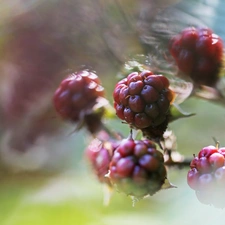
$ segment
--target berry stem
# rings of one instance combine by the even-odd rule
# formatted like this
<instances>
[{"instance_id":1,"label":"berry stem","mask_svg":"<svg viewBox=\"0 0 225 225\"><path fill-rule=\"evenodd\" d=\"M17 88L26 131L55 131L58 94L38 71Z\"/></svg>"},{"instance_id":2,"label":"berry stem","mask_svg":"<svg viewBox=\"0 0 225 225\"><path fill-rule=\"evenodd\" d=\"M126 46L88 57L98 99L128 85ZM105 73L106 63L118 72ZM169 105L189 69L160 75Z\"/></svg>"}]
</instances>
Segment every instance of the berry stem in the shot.
<instances>
[{"instance_id":1,"label":"berry stem","mask_svg":"<svg viewBox=\"0 0 225 225\"><path fill-rule=\"evenodd\" d=\"M213 139L215 143L217 149L219 149L220 145L220 143L214 136Z\"/></svg>"},{"instance_id":2,"label":"berry stem","mask_svg":"<svg viewBox=\"0 0 225 225\"><path fill-rule=\"evenodd\" d=\"M166 156L167 154L168 159L163 163L167 166L176 166L180 168L186 167L187 166L189 167L191 162L193 158L186 158L174 159L172 156L172 151L170 150L166 150L165 153Z\"/></svg>"},{"instance_id":3,"label":"berry stem","mask_svg":"<svg viewBox=\"0 0 225 225\"><path fill-rule=\"evenodd\" d=\"M177 161L166 161L164 164L167 166L176 166L180 168L182 168L188 166L189 167L192 160L193 159L183 159L185 160Z\"/></svg>"}]
</instances>

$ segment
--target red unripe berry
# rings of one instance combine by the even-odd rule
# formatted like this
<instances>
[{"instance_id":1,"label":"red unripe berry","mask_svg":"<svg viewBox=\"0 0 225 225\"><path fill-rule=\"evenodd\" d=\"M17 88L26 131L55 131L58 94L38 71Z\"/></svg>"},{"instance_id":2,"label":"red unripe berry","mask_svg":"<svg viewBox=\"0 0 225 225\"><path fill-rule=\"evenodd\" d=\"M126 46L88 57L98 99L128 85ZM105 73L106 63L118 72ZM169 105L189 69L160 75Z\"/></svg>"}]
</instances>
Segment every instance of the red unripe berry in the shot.
<instances>
[{"instance_id":1,"label":"red unripe berry","mask_svg":"<svg viewBox=\"0 0 225 225\"><path fill-rule=\"evenodd\" d=\"M225 151L225 148L223 147L219 149L214 146L208 146L203 148L195 158L191 161L190 165L190 169L187 176L187 181L189 186L196 191L196 195L200 202L204 204L211 204L217 207L221 208L225 207L225 197L223 197L223 194L225 182L225 159L224 155Z\"/></svg>"},{"instance_id":2,"label":"red unripe berry","mask_svg":"<svg viewBox=\"0 0 225 225\"><path fill-rule=\"evenodd\" d=\"M196 168L192 168L191 171L190 169L187 175L187 182L190 187L195 190L198 190L199 186L199 178L200 174Z\"/></svg>"},{"instance_id":3,"label":"red unripe berry","mask_svg":"<svg viewBox=\"0 0 225 225\"><path fill-rule=\"evenodd\" d=\"M184 46L186 48L191 49L195 48L195 45L199 35L197 31L194 27L189 27L185 29L184 29L181 34L182 36L181 43L182 41L182 46Z\"/></svg>"},{"instance_id":4,"label":"red unripe berry","mask_svg":"<svg viewBox=\"0 0 225 225\"><path fill-rule=\"evenodd\" d=\"M128 138L129 139L124 139L115 151L110 164L109 169L109 177L112 183L116 186L118 190L127 194L132 195L136 197L143 197L148 194L152 195L160 189L165 180L166 176L166 168L165 170L163 155L156 148L155 144L148 140L135 140Z\"/></svg>"},{"instance_id":5,"label":"red unripe berry","mask_svg":"<svg viewBox=\"0 0 225 225\"><path fill-rule=\"evenodd\" d=\"M217 147L211 145L203 148L202 148L198 155L199 158L204 157L208 158L208 157L214 153L217 153L218 151Z\"/></svg>"},{"instance_id":6,"label":"red unripe berry","mask_svg":"<svg viewBox=\"0 0 225 225\"><path fill-rule=\"evenodd\" d=\"M72 74L63 80L57 89L54 94L53 101L56 110L63 119L70 120L74 122L77 122L82 119L88 112L89 114L93 107L96 103L98 98L104 96L104 88L100 85L100 81L97 75L91 72L84 70Z\"/></svg>"},{"instance_id":7,"label":"red unripe berry","mask_svg":"<svg viewBox=\"0 0 225 225\"><path fill-rule=\"evenodd\" d=\"M153 156L147 154L142 156L141 156L139 160L139 165L145 169L147 169L149 171L155 171L159 168L160 164L159 160Z\"/></svg>"},{"instance_id":8,"label":"red unripe berry","mask_svg":"<svg viewBox=\"0 0 225 225\"><path fill-rule=\"evenodd\" d=\"M135 145L135 143L133 139L124 139L121 143L117 149L117 150L121 155L122 157L131 155L133 154L133 150Z\"/></svg>"},{"instance_id":9,"label":"red unripe berry","mask_svg":"<svg viewBox=\"0 0 225 225\"><path fill-rule=\"evenodd\" d=\"M135 164L132 157L128 156L129 157L122 158L117 162L116 167L117 173L122 179L122 177L126 177L131 175L135 166Z\"/></svg>"},{"instance_id":10,"label":"red unripe berry","mask_svg":"<svg viewBox=\"0 0 225 225\"><path fill-rule=\"evenodd\" d=\"M219 153L212 153L214 154L210 155L208 159L210 164L211 164L211 166L214 170L216 169L224 166L225 160L223 155Z\"/></svg>"},{"instance_id":11,"label":"red unripe berry","mask_svg":"<svg viewBox=\"0 0 225 225\"><path fill-rule=\"evenodd\" d=\"M180 70L183 71L183 72L188 74L192 72L194 65L195 57L194 59L193 53L187 50L183 49L184 50L181 50L177 59L177 63Z\"/></svg>"},{"instance_id":12,"label":"red unripe berry","mask_svg":"<svg viewBox=\"0 0 225 225\"><path fill-rule=\"evenodd\" d=\"M218 149L218 152L224 156L225 158L225 147L222 147Z\"/></svg>"},{"instance_id":13,"label":"red unripe berry","mask_svg":"<svg viewBox=\"0 0 225 225\"><path fill-rule=\"evenodd\" d=\"M211 172L211 166L209 161L206 157L203 157L199 158L196 162L196 169L201 173L206 173Z\"/></svg>"},{"instance_id":14,"label":"red unripe berry","mask_svg":"<svg viewBox=\"0 0 225 225\"><path fill-rule=\"evenodd\" d=\"M170 40L169 46L169 50L177 65L180 71L191 78L195 83L200 84L211 86L214 86L219 77L219 72L222 65L223 55L223 44L222 40L219 36L215 34L208 28L200 28L188 27Z\"/></svg>"},{"instance_id":15,"label":"red unripe berry","mask_svg":"<svg viewBox=\"0 0 225 225\"><path fill-rule=\"evenodd\" d=\"M119 143L107 142L103 143L97 139L94 139L87 148L85 152L85 155L88 161L89 162L93 172L95 173L97 177L100 182L106 183L109 185L111 185L108 178L105 176L108 172L109 168L109 164L110 164L113 153L118 144Z\"/></svg>"}]
</instances>

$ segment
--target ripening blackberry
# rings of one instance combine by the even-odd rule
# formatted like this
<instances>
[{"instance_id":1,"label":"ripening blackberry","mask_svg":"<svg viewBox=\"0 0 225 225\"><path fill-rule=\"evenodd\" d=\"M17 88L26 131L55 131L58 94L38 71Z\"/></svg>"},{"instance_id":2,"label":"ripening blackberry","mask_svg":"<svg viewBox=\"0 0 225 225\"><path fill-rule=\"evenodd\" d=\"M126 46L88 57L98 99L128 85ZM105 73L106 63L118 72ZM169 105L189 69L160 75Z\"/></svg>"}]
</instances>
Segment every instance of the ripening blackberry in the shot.
<instances>
[{"instance_id":1,"label":"ripening blackberry","mask_svg":"<svg viewBox=\"0 0 225 225\"><path fill-rule=\"evenodd\" d=\"M85 153L87 159L91 166L92 170L97 177L98 179L101 183L105 183L111 187L111 183L106 175L107 175L109 169L109 165L111 161L114 152L116 148L119 144L119 141L107 141L103 142L97 139L94 139L89 145L86 150Z\"/></svg>"},{"instance_id":2,"label":"ripening blackberry","mask_svg":"<svg viewBox=\"0 0 225 225\"><path fill-rule=\"evenodd\" d=\"M223 55L223 42L221 38L208 28L199 28L189 27L184 29L181 33L172 38L169 45L169 50L171 54L175 60L178 67L183 73L191 78L195 83L200 84L211 86L215 84L219 77L220 69L222 65Z\"/></svg>"},{"instance_id":3,"label":"ripening blackberry","mask_svg":"<svg viewBox=\"0 0 225 225\"><path fill-rule=\"evenodd\" d=\"M54 94L53 101L55 108L57 112L63 119L74 122L80 122L84 120L89 129L92 133L95 132L101 122L102 113L93 113L93 107L97 102L98 98L104 96L104 89L101 85L98 76L93 72L85 70L76 73L73 73L63 80L57 89Z\"/></svg>"},{"instance_id":4,"label":"ripening blackberry","mask_svg":"<svg viewBox=\"0 0 225 225\"><path fill-rule=\"evenodd\" d=\"M164 163L164 159L162 153L156 149L156 145L152 141L148 140L134 140L131 138L127 138L129 139L124 139L116 149L111 160L109 168L109 178L111 182L116 188L118 191L137 198L142 198L145 196L154 194L160 190L165 181L167 172Z\"/></svg>"},{"instance_id":5,"label":"ripening blackberry","mask_svg":"<svg viewBox=\"0 0 225 225\"><path fill-rule=\"evenodd\" d=\"M220 148L213 146L207 146L202 149L197 156L195 156L190 165L190 170L188 171L187 178L188 185L195 190L197 198L204 204L210 204L220 208L225 208L225 199L224 195L225 183L225 148Z\"/></svg>"},{"instance_id":6,"label":"ripening blackberry","mask_svg":"<svg viewBox=\"0 0 225 225\"><path fill-rule=\"evenodd\" d=\"M142 130L144 134L150 138L154 136L162 135L166 128L168 124L168 117L170 105L172 103L174 96L173 92L169 88L169 80L165 76L161 75L155 75L150 71L146 70L141 72L133 72L116 84L113 94L114 102L114 107L116 111L117 116L122 120L129 124L134 128ZM156 131L155 127L159 129L158 133L151 134L151 131Z\"/></svg>"}]
</instances>

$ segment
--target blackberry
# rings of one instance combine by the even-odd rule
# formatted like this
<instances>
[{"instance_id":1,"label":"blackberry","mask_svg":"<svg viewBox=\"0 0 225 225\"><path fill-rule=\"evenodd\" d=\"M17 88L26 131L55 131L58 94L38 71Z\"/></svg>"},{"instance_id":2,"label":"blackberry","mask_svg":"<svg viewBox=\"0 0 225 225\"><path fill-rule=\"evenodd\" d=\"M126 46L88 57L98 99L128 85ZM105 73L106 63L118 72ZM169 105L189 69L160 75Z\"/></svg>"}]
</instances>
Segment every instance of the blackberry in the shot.
<instances>
[{"instance_id":1,"label":"blackberry","mask_svg":"<svg viewBox=\"0 0 225 225\"><path fill-rule=\"evenodd\" d=\"M167 126L168 122L167 118L169 113L169 109L174 96L172 91L169 88L169 80L165 76L161 75L155 75L150 71L146 70L141 72L133 72L116 84L113 94L114 102L114 107L116 111L117 116L121 119L125 121L133 127L137 129L141 129L144 133L151 137L151 130L155 130L155 127L164 129L159 133L160 137L161 137ZM153 134L153 136L157 136L158 134ZM159 126L163 124L163 126Z\"/></svg>"},{"instance_id":2,"label":"blackberry","mask_svg":"<svg viewBox=\"0 0 225 225\"><path fill-rule=\"evenodd\" d=\"M164 159L162 153L156 149L156 145L152 141L148 140L134 140L131 138L127 138L129 139L124 139L116 149L110 163L109 170L109 176L110 180L114 186L116 186L117 190L131 196L138 198L142 198L147 195L152 195L159 191L164 183L167 174L166 169L164 165Z\"/></svg>"},{"instance_id":3,"label":"blackberry","mask_svg":"<svg viewBox=\"0 0 225 225\"><path fill-rule=\"evenodd\" d=\"M180 71L181 71L192 79L195 83L211 86L215 84L219 77L219 72L222 64L223 52L223 44L222 40L219 36L215 34L208 28L199 28L189 27L184 29L181 33L171 39L169 46L169 50L171 54L175 60Z\"/></svg>"},{"instance_id":4,"label":"blackberry","mask_svg":"<svg viewBox=\"0 0 225 225\"><path fill-rule=\"evenodd\" d=\"M195 190L197 198L204 204L211 204L216 207L225 208L225 198L223 193L225 185L225 167L224 148L219 148L212 146L206 146L199 152L198 156L194 157L194 158L190 164L190 170L188 171L187 178L188 185Z\"/></svg>"},{"instance_id":5,"label":"blackberry","mask_svg":"<svg viewBox=\"0 0 225 225\"><path fill-rule=\"evenodd\" d=\"M107 141L103 142L97 139L94 139L89 145L87 148L85 152L86 158L90 164L92 170L97 177L98 179L101 183L105 183L110 186L111 186L111 184L108 177L106 177L107 172L108 174L109 166L110 162L113 155L114 151L118 145L118 141Z\"/></svg>"},{"instance_id":6,"label":"blackberry","mask_svg":"<svg viewBox=\"0 0 225 225\"><path fill-rule=\"evenodd\" d=\"M53 101L55 108L57 112L63 119L75 122L79 122L84 120L89 127L91 132L95 132L99 125L102 117L102 112L97 113L93 112L93 107L97 102L99 98L104 96L104 89L101 85L98 77L95 73L84 70L76 73L71 74L63 80L57 89L54 94ZM95 124L97 120L98 124Z\"/></svg>"}]
</instances>

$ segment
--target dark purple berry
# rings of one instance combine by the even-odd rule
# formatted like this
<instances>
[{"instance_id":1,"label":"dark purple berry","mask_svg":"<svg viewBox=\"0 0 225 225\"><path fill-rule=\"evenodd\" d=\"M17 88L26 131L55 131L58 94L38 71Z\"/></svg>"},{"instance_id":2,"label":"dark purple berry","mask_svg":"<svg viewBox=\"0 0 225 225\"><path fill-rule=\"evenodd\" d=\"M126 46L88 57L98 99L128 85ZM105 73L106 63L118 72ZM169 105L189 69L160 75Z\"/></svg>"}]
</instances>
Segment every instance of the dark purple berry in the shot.
<instances>
[{"instance_id":1,"label":"dark purple berry","mask_svg":"<svg viewBox=\"0 0 225 225\"><path fill-rule=\"evenodd\" d=\"M109 169L109 177L113 185L115 185L118 190L125 193L136 197L141 198L147 195L152 195L161 189L166 177L166 171L162 154L156 148L155 144L148 140L135 140L135 141L130 138L124 139L115 151L110 164Z\"/></svg>"},{"instance_id":2,"label":"dark purple berry","mask_svg":"<svg viewBox=\"0 0 225 225\"><path fill-rule=\"evenodd\" d=\"M161 75L155 75L150 71L146 70L141 72L133 72L129 74L126 78L116 84L113 94L114 102L114 107L116 111L117 116L129 124L134 128L143 130L144 129L154 129L157 124L159 130L160 129L159 125L168 122L167 118L170 106L174 98L174 94L169 88L169 80L165 76ZM166 126L164 124L162 132L157 132L161 136L158 138L161 138ZM149 132L147 136L151 136ZM157 136L156 132L154 136Z\"/></svg>"}]
</instances>

